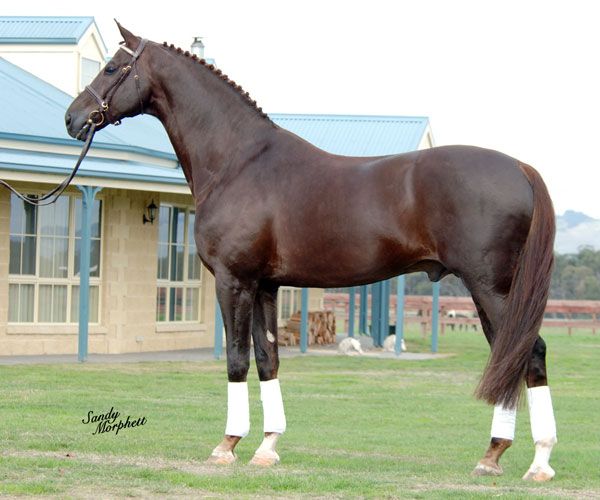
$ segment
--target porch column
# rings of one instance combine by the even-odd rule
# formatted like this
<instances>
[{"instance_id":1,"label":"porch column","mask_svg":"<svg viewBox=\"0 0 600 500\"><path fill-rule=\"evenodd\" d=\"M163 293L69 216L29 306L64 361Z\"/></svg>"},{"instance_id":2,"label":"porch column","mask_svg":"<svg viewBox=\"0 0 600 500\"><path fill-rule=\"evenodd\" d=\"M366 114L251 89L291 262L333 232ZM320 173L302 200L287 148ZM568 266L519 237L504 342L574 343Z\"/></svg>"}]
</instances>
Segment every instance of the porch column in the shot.
<instances>
[{"instance_id":1,"label":"porch column","mask_svg":"<svg viewBox=\"0 0 600 500\"><path fill-rule=\"evenodd\" d=\"M302 288L301 293L301 317L300 340L300 350L303 354L307 351L308 345L308 288Z\"/></svg>"},{"instance_id":2,"label":"porch column","mask_svg":"<svg viewBox=\"0 0 600 500\"><path fill-rule=\"evenodd\" d=\"M95 196L102 188L89 186L76 186L82 193L81 243L80 252L79 321L78 352L78 361L82 362L86 361L88 354L89 312L89 287L90 269L91 235L90 228L92 221L92 209Z\"/></svg>"},{"instance_id":3,"label":"porch column","mask_svg":"<svg viewBox=\"0 0 600 500\"><path fill-rule=\"evenodd\" d=\"M219 303L218 299L216 299L215 308L215 325L214 340L214 358L218 360L221 358L223 349L223 336L224 324L222 314Z\"/></svg>"},{"instance_id":4,"label":"porch column","mask_svg":"<svg viewBox=\"0 0 600 500\"><path fill-rule=\"evenodd\" d=\"M355 327L354 328L355 320L355 305L356 291L355 287L351 287L349 291L349 307L348 330L348 337L354 337L354 333Z\"/></svg>"},{"instance_id":5,"label":"porch column","mask_svg":"<svg viewBox=\"0 0 600 500\"><path fill-rule=\"evenodd\" d=\"M433 353L437 353L438 349L438 341L439 319L439 307L440 291L441 285L439 281L433 283L432 308L432 328L431 351Z\"/></svg>"},{"instance_id":6,"label":"porch column","mask_svg":"<svg viewBox=\"0 0 600 500\"><path fill-rule=\"evenodd\" d=\"M368 305L368 289L367 285L362 285L364 286L360 286L360 302L359 309L360 307L359 318L359 334L367 334L367 327Z\"/></svg>"},{"instance_id":7,"label":"porch column","mask_svg":"<svg viewBox=\"0 0 600 500\"><path fill-rule=\"evenodd\" d=\"M401 349L402 341L404 334L404 311L405 289L405 276L402 275L397 277L397 303L396 307L395 348L395 354L400 355L402 351Z\"/></svg>"}]
</instances>

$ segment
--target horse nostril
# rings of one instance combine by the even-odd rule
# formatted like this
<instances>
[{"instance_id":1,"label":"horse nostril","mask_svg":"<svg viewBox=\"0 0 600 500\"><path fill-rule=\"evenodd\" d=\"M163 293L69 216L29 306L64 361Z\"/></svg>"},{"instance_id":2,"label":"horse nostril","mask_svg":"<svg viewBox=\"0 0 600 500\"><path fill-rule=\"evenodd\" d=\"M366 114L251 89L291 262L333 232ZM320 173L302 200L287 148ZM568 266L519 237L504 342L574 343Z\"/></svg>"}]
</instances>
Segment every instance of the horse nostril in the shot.
<instances>
[{"instance_id":1,"label":"horse nostril","mask_svg":"<svg viewBox=\"0 0 600 500\"><path fill-rule=\"evenodd\" d=\"M65 117L65 121L67 126L69 126L71 124L72 120L72 118L70 114L68 112Z\"/></svg>"}]
</instances>

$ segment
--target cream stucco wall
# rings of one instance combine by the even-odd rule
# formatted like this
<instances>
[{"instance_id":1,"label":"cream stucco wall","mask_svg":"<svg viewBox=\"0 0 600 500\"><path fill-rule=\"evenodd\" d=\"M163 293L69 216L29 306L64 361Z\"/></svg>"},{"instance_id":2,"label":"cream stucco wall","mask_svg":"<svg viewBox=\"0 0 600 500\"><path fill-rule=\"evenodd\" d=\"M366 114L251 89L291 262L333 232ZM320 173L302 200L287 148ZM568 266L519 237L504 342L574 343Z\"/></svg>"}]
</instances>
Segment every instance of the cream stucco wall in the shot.
<instances>
[{"instance_id":1,"label":"cream stucco wall","mask_svg":"<svg viewBox=\"0 0 600 500\"><path fill-rule=\"evenodd\" d=\"M104 351L97 352L115 353L187 349L212 346L213 340L210 328L202 322L203 318L210 317L205 310L210 304L215 289L205 290L207 284L203 283L201 298L201 322L187 323L156 323L157 262L158 224L143 224L142 217L145 208L153 199L157 205L162 201L190 207L193 201L190 195L166 195L162 198L157 194L114 189L108 189L101 192L104 203L104 234L102 292L102 323L107 330ZM203 278L209 274L203 269Z\"/></svg>"},{"instance_id":2,"label":"cream stucco wall","mask_svg":"<svg viewBox=\"0 0 600 500\"><path fill-rule=\"evenodd\" d=\"M203 270L201 317L209 319L209 323L179 323L161 324L156 322L157 258L157 243L158 225L142 224L142 213L152 198L160 204L160 195L119 189L105 189L98 194L103 203L101 287L99 323L89 325L89 353L114 353L184 349L213 346L214 335L214 282L207 271ZM0 355L53 354L73 354L77 353L78 324L56 324L8 323L8 287L10 195L5 189L0 194ZM169 200L182 206L191 205L191 195L170 195ZM19 183L17 187L25 191L46 190L46 186ZM77 189L69 189L70 193L78 193Z\"/></svg>"},{"instance_id":3,"label":"cream stucco wall","mask_svg":"<svg viewBox=\"0 0 600 500\"><path fill-rule=\"evenodd\" d=\"M19 67L73 96L78 93L78 71L79 65L78 54L73 51L73 46L55 46L47 47L36 46L20 46L0 47L0 56Z\"/></svg>"}]
</instances>

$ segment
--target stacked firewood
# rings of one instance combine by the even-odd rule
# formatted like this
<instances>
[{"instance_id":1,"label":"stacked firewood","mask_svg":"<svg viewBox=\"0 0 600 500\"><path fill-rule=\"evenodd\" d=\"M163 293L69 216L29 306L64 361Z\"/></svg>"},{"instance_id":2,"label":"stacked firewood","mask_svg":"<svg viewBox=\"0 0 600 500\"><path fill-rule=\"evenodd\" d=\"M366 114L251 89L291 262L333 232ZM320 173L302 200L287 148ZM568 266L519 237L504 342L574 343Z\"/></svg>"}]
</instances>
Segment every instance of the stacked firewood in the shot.
<instances>
[{"instance_id":1,"label":"stacked firewood","mask_svg":"<svg viewBox=\"0 0 600 500\"><path fill-rule=\"evenodd\" d=\"M336 342L336 326L335 317L332 311L314 311L308 313L308 345L319 345L332 344ZM284 345L299 345L300 338L301 313L297 312L290 317L284 330L285 334L279 337Z\"/></svg>"}]
</instances>

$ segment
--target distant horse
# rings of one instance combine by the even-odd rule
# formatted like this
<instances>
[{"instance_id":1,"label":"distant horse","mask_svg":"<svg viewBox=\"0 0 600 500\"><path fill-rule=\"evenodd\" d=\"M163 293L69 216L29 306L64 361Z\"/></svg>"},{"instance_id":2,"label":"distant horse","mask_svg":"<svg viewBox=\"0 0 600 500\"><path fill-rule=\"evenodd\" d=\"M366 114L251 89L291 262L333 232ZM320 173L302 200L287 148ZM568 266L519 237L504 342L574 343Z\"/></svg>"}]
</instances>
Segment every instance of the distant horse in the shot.
<instances>
[{"instance_id":1,"label":"distant horse","mask_svg":"<svg viewBox=\"0 0 600 500\"><path fill-rule=\"evenodd\" d=\"M477 315L475 311L465 310L460 310L450 309L445 314L446 317L454 319L460 319L471 320L477 318ZM462 323L458 323L458 330L462 331L464 326L465 331L468 330L470 325L472 327L473 331L477 331L477 325L473 324L469 325L468 322ZM452 331L454 331L456 326L453 322L449 326Z\"/></svg>"},{"instance_id":2,"label":"distant horse","mask_svg":"<svg viewBox=\"0 0 600 500\"><path fill-rule=\"evenodd\" d=\"M489 450L476 466L474 474L500 474L499 458L513 440L517 402L526 381L536 455L524 479L547 480L555 475L548 461L556 436L552 404L546 376L545 344L538 334L546 303L553 260L554 212L548 192L539 174L531 167L498 152L468 146L440 147L406 154L372 158L338 156L324 152L273 123L239 86L212 65L178 48L141 39L119 26L124 43L86 90L76 98L65 115L69 134L84 140L96 124L97 129L144 112L159 118L168 133L196 203L195 239L200 259L216 278L216 289L226 328L228 385L228 409L225 436L208 460L225 464L235 460L234 447L250 431L247 380L252 336L264 411L264 440L254 455L253 463L270 465L280 461L274 445L286 426L278 375L277 318L277 291L282 284L303 287L348 287L379 281L404 273L426 271L433 282L451 273L461 278L472 294L492 353L476 394L495 406Z\"/></svg>"}]
</instances>

